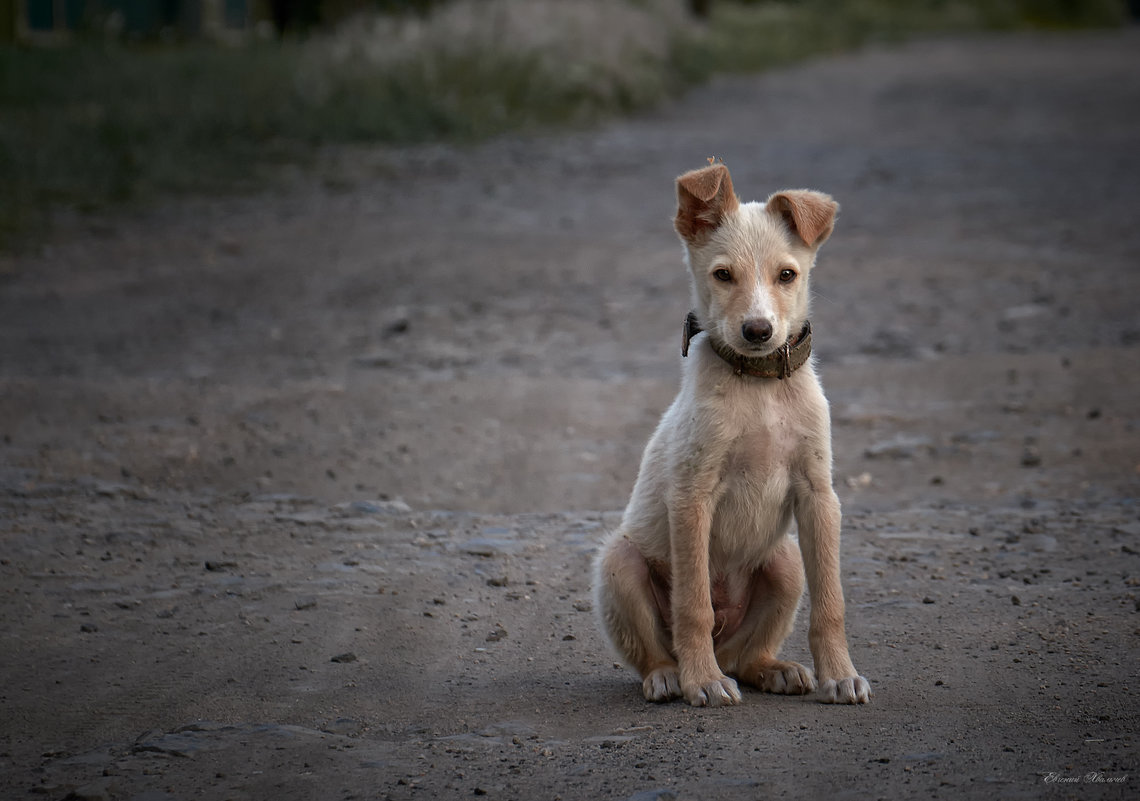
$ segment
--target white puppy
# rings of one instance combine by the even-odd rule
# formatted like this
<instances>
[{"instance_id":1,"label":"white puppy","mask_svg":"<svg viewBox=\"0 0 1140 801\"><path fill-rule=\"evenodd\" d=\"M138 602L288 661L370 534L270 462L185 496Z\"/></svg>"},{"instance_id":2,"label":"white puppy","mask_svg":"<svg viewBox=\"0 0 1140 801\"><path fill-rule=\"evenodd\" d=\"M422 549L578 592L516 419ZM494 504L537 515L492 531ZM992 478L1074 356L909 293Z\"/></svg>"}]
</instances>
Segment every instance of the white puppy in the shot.
<instances>
[{"instance_id":1,"label":"white puppy","mask_svg":"<svg viewBox=\"0 0 1140 801\"><path fill-rule=\"evenodd\" d=\"M828 195L808 190L780 191L763 203L739 203L726 166L717 164L678 177L675 228L684 243L693 286L693 310L685 325L682 387L646 447L637 481L621 525L605 543L596 561L596 608L613 647L641 674L644 697L658 702L682 695L692 705L736 704L741 699L736 680L770 692L804 694L816 689L823 702L867 703L872 689L851 663L844 628L845 607L840 578L840 508L832 486L829 408L812 364L808 280L819 246L830 236L838 206ZM809 640L816 670L776 658L780 646L792 630L806 571L811 599ZM793 516L798 526L799 546L788 534Z\"/></svg>"}]
</instances>

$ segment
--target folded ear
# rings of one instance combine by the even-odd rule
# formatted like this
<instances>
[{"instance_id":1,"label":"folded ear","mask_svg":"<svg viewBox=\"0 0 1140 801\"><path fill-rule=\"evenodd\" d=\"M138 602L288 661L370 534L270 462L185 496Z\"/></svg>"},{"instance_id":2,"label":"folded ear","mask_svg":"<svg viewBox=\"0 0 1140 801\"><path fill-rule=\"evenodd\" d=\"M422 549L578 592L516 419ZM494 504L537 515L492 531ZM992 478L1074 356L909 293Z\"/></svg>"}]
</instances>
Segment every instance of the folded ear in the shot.
<instances>
[{"instance_id":1,"label":"folded ear","mask_svg":"<svg viewBox=\"0 0 1140 801\"><path fill-rule=\"evenodd\" d=\"M728 169L722 164L716 164L688 172L676 179L678 207L674 222L675 230L686 241L692 243L700 242L721 225L724 216L739 208L739 202L734 192Z\"/></svg>"},{"instance_id":2,"label":"folded ear","mask_svg":"<svg viewBox=\"0 0 1140 801\"><path fill-rule=\"evenodd\" d=\"M789 230L800 237L807 246L814 248L820 246L831 234L839 205L830 196L823 193L809 190L785 190L772 195L769 199L766 207L769 212L782 218Z\"/></svg>"}]
</instances>

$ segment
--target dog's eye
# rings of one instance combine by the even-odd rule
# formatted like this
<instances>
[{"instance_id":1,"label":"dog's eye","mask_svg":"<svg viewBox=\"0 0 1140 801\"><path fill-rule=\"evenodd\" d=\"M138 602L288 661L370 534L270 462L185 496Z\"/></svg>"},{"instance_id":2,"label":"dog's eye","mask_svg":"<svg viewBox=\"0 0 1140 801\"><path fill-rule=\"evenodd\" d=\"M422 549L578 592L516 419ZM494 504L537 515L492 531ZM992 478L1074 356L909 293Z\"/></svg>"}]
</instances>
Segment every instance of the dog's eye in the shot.
<instances>
[{"instance_id":1,"label":"dog's eye","mask_svg":"<svg viewBox=\"0 0 1140 801\"><path fill-rule=\"evenodd\" d=\"M789 283L795 280L797 273L791 269L785 268L780 271L779 276L779 281L782 283Z\"/></svg>"},{"instance_id":2,"label":"dog's eye","mask_svg":"<svg viewBox=\"0 0 1140 801\"><path fill-rule=\"evenodd\" d=\"M713 275L717 280L726 282L731 280L732 276L729 270L721 268L714 271Z\"/></svg>"}]
</instances>

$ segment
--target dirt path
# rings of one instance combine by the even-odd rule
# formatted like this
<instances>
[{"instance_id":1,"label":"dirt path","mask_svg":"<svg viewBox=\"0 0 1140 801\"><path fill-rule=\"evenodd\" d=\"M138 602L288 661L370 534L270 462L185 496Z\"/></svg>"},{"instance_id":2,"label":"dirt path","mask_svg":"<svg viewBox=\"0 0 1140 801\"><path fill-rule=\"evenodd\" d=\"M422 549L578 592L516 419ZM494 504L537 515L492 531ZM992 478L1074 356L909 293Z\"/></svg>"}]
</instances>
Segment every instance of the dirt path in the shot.
<instances>
[{"instance_id":1,"label":"dirt path","mask_svg":"<svg viewBox=\"0 0 1140 801\"><path fill-rule=\"evenodd\" d=\"M586 133L498 141L481 147L331 153L320 174L258 198L172 204L147 216L73 228L37 257L0 261L0 638L0 796L95 799L516 799L993 798L1129 798L1138 792L1140 598L1140 312L1140 31L936 42L827 60L765 76L720 81L657 113ZM844 204L839 226L814 273L817 356L833 407L837 481L845 511L844 573L854 660L877 692L871 707L850 709L751 693L740 708L713 711L644 704L631 674L614 666L593 626L587 565L601 531L616 524L646 438L673 392L687 288L670 222L673 176L713 155L725 158L745 198L793 185L826 189ZM787 653L807 658L803 620Z\"/></svg>"}]
</instances>

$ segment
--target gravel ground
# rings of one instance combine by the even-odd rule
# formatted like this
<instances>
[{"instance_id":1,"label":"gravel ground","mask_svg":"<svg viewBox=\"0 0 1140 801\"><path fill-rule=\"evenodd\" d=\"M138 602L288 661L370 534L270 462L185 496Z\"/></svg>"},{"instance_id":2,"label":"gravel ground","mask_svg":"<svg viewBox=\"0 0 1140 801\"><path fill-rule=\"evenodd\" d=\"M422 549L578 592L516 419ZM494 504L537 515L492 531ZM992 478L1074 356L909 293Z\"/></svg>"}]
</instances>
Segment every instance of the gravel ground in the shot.
<instances>
[{"instance_id":1,"label":"gravel ground","mask_svg":"<svg viewBox=\"0 0 1140 801\"><path fill-rule=\"evenodd\" d=\"M1138 792L1140 597L1140 313L1140 31L937 40L823 60L758 77L722 79L655 113L586 132L502 139L477 147L329 151L316 174L296 174L258 197L182 200L132 216L66 221L42 253L0 259L0 797L59 799L500 799L1133 798ZM815 349L834 417L837 486L844 504L844 575L853 658L876 692L871 706L851 709L750 692L740 707L714 710L644 703L636 679L607 653L593 623L588 565L602 533L617 524L646 439L675 390L688 283L670 224L673 177L713 156L725 158L742 198L805 185L834 194L844 211L813 275ZM807 658L805 618L784 653Z\"/></svg>"}]
</instances>

